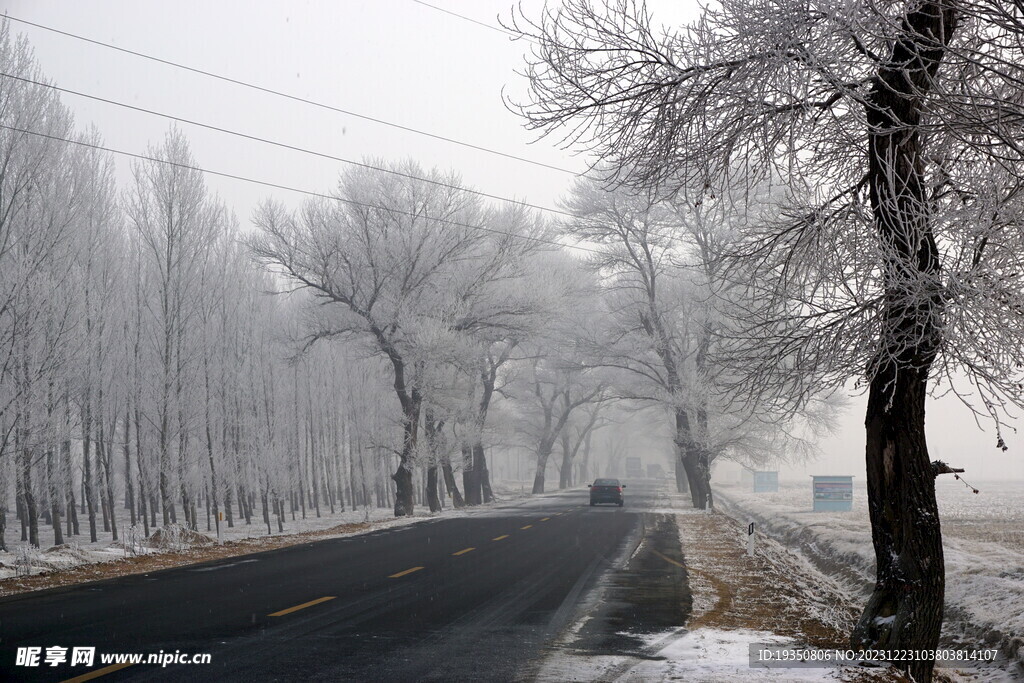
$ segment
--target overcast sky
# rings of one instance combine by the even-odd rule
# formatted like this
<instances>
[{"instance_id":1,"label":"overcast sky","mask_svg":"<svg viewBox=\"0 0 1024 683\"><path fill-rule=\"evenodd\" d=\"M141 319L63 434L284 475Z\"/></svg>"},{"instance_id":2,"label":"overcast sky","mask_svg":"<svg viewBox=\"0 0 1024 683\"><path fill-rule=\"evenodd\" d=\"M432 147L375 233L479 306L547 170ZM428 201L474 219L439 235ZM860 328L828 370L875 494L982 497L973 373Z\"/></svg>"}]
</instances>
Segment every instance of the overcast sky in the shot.
<instances>
[{"instance_id":1,"label":"overcast sky","mask_svg":"<svg viewBox=\"0 0 1024 683\"><path fill-rule=\"evenodd\" d=\"M516 71L529 44L410 0L295 2L144 2L15 0L0 3L7 15L376 118L577 172L585 170L585 161L557 148L552 139L538 141L504 105L501 97L522 98L526 85ZM572 181L572 174L517 161L255 91L14 22L11 29L29 37L45 75L61 87L348 159L415 159L424 166L457 170L466 184L486 192L551 207ZM318 192L330 191L343 164L179 123L190 140L196 161L203 168ZM968 411L951 398L931 405L927 427L932 455L968 469L967 480L1024 478L1024 438L1008 432L1009 452L999 453L991 426L981 433ZM148 145L159 143L170 124L167 119L64 94L80 129L94 125L109 148L143 154ZM856 398L835 436L824 443L825 457L809 466L784 468L783 476L845 473L863 477L863 398ZM258 201L271 196L296 206L300 195L209 175L206 183L233 209L244 227ZM511 2L437 0L429 3L496 27L498 14L508 17ZM658 23L673 24L695 15L696 2L648 2ZM543 3L527 0L521 4L527 15L536 15ZM118 162L121 185L129 179L128 162Z\"/></svg>"}]
</instances>

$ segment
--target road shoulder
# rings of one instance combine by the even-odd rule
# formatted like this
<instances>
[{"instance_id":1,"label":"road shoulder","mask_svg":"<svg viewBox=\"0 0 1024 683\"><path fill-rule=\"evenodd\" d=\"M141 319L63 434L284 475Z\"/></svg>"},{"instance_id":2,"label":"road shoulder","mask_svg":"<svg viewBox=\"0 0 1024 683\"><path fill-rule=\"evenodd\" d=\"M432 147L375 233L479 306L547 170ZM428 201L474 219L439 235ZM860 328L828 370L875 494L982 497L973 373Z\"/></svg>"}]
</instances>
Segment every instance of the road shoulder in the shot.
<instances>
[{"instance_id":1,"label":"road shoulder","mask_svg":"<svg viewBox=\"0 0 1024 683\"><path fill-rule=\"evenodd\" d=\"M703 681L903 681L895 671L857 667L805 669L762 669L749 666L748 649L751 643L844 647L850 627L858 614L857 606L839 586L769 539L762 539L753 556L748 556L743 541L746 529L725 513L685 509L680 501L672 500L667 507L645 515L645 538L623 569L609 573L580 607L577 620L553 646L535 678L541 681L651 681L674 680ZM669 528L675 533L674 545L665 532ZM664 590L671 585L683 589L676 593Z\"/></svg>"}]
</instances>

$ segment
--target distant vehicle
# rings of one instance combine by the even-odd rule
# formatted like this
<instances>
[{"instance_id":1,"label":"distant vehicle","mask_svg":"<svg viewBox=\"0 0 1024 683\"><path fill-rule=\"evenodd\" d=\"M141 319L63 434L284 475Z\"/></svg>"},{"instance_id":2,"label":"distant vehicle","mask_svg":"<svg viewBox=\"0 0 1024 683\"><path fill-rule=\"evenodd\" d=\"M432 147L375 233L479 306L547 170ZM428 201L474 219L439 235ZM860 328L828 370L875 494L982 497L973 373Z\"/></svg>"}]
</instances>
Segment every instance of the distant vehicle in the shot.
<instances>
[{"instance_id":1,"label":"distant vehicle","mask_svg":"<svg viewBox=\"0 0 1024 683\"><path fill-rule=\"evenodd\" d=\"M643 466L641 458L637 457L627 457L625 465L626 478L639 478L643 477Z\"/></svg>"},{"instance_id":2,"label":"distant vehicle","mask_svg":"<svg viewBox=\"0 0 1024 683\"><path fill-rule=\"evenodd\" d=\"M595 480L593 484L589 485L590 491L590 505L594 506L600 503L612 503L617 504L620 508L624 505L623 490L626 484L621 484L618 479L600 478Z\"/></svg>"},{"instance_id":3,"label":"distant vehicle","mask_svg":"<svg viewBox=\"0 0 1024 683\"><path fill-rule=\"evenodd\" d=\"M651 463L647 465L647 477L653 479L660 479L664 477L664 471L662 465L657 463Z\"/></svg>"}]
</instances>

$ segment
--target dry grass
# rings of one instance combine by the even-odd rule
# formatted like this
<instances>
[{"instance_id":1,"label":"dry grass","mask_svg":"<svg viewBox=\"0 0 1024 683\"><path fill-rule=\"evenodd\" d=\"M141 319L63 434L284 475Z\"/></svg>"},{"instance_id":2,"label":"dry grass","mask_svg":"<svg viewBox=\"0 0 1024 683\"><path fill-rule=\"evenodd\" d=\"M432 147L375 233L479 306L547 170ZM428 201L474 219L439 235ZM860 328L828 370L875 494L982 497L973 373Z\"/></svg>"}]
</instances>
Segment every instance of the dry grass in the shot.
<instances>
[{"instance_id":1,"label":"dry grass","mask_svg":"<svg viewBox=\"0 0 1024 683\"><path fill-rule=\"evenodd\" d=\"M741 541L746 532L736 520L724 514L713 512L677 515L693 600L693 615L687 626L692 630L702 628L728 630L745 629L774 633L814 647L846 647L849 632L859 615L859 609L837 587L810 581L798 565L782 555L761 550L752 557L747 555ZM897 671L844 669L837 674L840 681L909 681ZM945 675L937 672L936 681L948 680Z\"/></svg>"}]
</instances>

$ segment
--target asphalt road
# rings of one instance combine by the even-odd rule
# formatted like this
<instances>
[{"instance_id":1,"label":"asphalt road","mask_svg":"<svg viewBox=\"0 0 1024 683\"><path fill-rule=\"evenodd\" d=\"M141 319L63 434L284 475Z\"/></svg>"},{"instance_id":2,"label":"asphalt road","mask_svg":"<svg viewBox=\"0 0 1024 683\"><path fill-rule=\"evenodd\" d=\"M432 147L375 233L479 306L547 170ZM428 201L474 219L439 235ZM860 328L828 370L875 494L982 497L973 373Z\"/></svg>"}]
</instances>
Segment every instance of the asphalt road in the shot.
<instances>
[{"instance_id":1,"label":"asphalt road","mask_svg":"<svg viewBox=\"0 0 1024 683\"><path fill-rule=\"evenodd\" d=\"M249 556L0 599L0 680L63 680L104 669L99 653L210 653L210 664L133 665L105 672L95 680L168 680L213 681L314 680L401 681L516 680L527 678L546 644L567 626L596 578L638 543L643 509L654 503L654 485L637 482L627 489L626 507L589 507L586 488L537 498L524 503L345 538L321 541ZM94 646L98 655L94 666L15 666L17 647L56 647Z\"/></svg>"}]
</instances>

